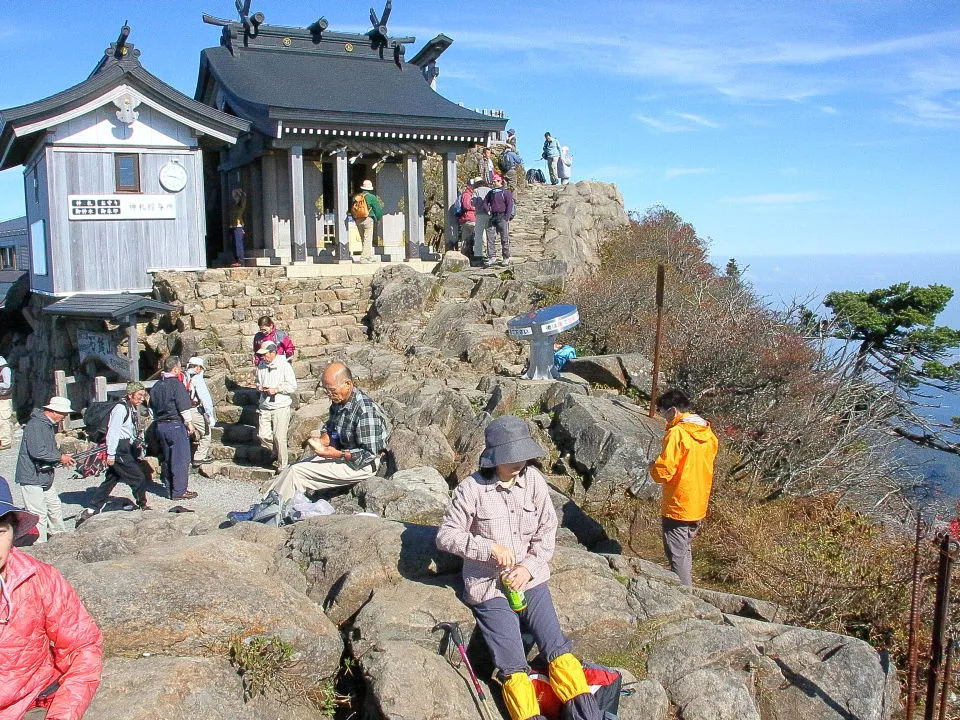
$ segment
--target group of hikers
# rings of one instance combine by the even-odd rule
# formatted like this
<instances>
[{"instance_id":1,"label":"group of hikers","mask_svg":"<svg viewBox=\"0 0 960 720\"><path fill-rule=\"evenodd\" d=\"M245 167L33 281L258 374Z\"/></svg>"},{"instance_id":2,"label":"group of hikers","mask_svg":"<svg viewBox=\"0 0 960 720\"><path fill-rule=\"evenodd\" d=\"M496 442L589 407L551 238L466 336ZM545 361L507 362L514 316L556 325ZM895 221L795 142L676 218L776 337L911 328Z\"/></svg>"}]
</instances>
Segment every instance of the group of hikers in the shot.
<instances>
[{"instance_id":1,"label":"group of hikers","mask_svg":"<svg viewBox=\"0 0 960 720\"><path fill-rule=\"evenodd\" d=\"M516 212L514 193L518 187L523 170L523 159L517 152L517 136L513 129L507 131L504 150L495 159L492 147L482 147L477 165L477 175L469 179L465 188L460 191L454 209L458 227L458 237L448 239L448 247L458 250L469 258L472 264L489 268L497 265L506 266L510 265L510 222L515 218ZM555 185L569 182L573 160L567 147L562 145L547 131L541 156L547 163L551 183ZM527 182L544 182L543 173L537 169L531 169L525 176ZM498 259L496 242L499 236L500 254Z\"/></svg>"},{"instance_id":2,"label":"group of hikers","mask_svg":"<svg viewBox=\"0 0 960 720\"><path fill-rule=\"evenodd\" d=\"M550 687L566 718L600 720L605 717L570 640L562 631L547 582L559 523L539 459L547 455L523 419L504 415L487 424L478 470L457 484L436 537L437 548L462 558L463 601L470 607L480 633L491 652L511 720L541 720L542 691L535 689L523 637L527 632L537 644ZM58 462L69 467L73 459L57 447L55 429L71 410L65 398L54 398L33 416L23 431L17 475L28 508L14 506L6 480L0 479L0 671L11 680L0 684L0 716L14 718L82 718L98 686L102 665L103 637L69 583L53 568L25 554L13 545L46 519L40 517L37 495L54 496L53 469ZM377 475L389 446L389 424L382 408L357 386L351 370L342 362L333 362L322 373L321 386L332 402L328 420L309 437L303 460L287 464L281 454L276 475L261 501L245 513L230 513L233 522L269 518L282 523L294 494L344 489ZM707 511L718 441L708 422L693 412L689 398L677 389L662 394L655 405L667 422L661 454L648 467L653 480L663 485L662 534L666 556L683 585L691 585L691 544ZM131 382L125 401L112 409L106 443L109 462L106 484L129 483L140 508L147 508L140 483L118 467L137 461L141 442L137 409L149 397L142 386ZM263 327L256 342L258 392L274 437L285 421L276 397L292 390L280 348L293 350L292 342L271 324ZM156 422L188 427L187 410L176 399L188 393L171 358L165 365L162 399L155 403L156 384L149 395ZM165 448L178 444L168 429L162 436ZM174 458L164 450L164 464ZM103 485L94 494L103 499Z\"/></svg>"}]
</instances>

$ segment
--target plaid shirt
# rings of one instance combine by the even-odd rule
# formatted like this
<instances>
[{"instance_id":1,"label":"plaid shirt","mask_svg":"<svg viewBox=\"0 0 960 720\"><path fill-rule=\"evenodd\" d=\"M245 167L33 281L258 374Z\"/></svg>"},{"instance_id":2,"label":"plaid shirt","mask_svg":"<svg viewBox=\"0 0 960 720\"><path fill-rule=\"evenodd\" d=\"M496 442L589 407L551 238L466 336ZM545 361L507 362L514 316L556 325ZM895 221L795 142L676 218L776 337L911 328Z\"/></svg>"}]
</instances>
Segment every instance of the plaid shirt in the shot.
<instances>
[{"instance_id":1,"label":"plaid shirt","mask_svg":"<svg viewBox=\"0 0 960 720\"><path fill-rule=\"evenodd\" d=\"M498 582L500 572L491 555L492 545L498 544L511 549L518 562L530 571L532 578L527 587L534 587L547 581L550 575L549 563L553 556L558 520L544 476L535 467L527 467L510 487L503 487L495 478L487 479L476 473L463 480L456 489L437 535L436 543L439 548L463 558L464 599L471 606L496 597L504 597Z\"/></svg>"},{"instance_id":2,"label":"plaid shirt","mask_svg":"<svg viewBox=\"0 0 960 720\"><path fill-rule=\"evenodd\" d=\"M355 386L350 398L344 403L335 403L331 405L329 417L324 430L330 436L335 432L339 434L338 448L350 451L351 459L348 464L355 469L359 469L372 463L387 446L389 438L389 429L387 420L381 408L368 396Z\"/></svg>"}]
</instances>

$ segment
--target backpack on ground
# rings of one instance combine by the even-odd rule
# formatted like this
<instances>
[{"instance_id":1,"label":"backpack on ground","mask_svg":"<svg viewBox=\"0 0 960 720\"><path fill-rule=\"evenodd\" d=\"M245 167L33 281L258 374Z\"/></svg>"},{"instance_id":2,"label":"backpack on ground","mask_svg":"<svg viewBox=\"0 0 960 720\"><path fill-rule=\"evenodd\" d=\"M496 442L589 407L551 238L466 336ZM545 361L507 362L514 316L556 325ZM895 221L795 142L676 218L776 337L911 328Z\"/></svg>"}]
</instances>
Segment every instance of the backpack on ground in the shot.
<instances>
[{"instance_id":1,"label":"backpack on ground","mask_svg":"<svg viewBox=\"0 0 960 720\"><path fill-rule=\"evenodd\" d=\"M592 663L583 663L583 668L590 691L594 695L602 717L606 720L616 720L618 711L622 684L622 675L615 669ZM531 668L529 675L534 687L542 716L550 720L561 720L562 704L550 685L548 671L544 668Z\"/></svg>"},{"instance_id":2,"label":"backpack on ground","mask_svg":"<svg viewBox=\"0 0 960 720\"><path fill-rule=\"evenodd\" d=\"M86 409L83 416L87 435L92 441L99 443L105 439L109 423L110 416L114 407L123 402L115 399L90 403ZM129 408L126 409L126 417L129 417Z\"/></svg>"},{"instance_id":3,"label":"backpack on ground","mask_svg":"<svg viewBox=\"0 0 960 720\"><path fill-rule=\"evenodd\" d=\"M533 184L545 184L545 177L543 171L539 168L532 168L527 171L526 176L527 182Z\"/></svg>"},{"instance_id":4,"label":"backpack on ground","mask_svg":"<svg viewBox=\"0 0 960 720\"><path fill-rule=\"evenodd\" d=\"M515 168L516 162L513 158L512 154L508 151L500 154L498 161L498 166L503 173L509 172Z\"/></svg>"},{"instance_id":5,"label":"backpack on ground","mask_svg":"<svg viewBox=\"0 0 960 720\"><path fill-rule=\"evenodd\" d=\"M365 219L369 216L370 210L364 193L359 193L354 198L351 208L351 215L357 221Z\"/></svg>"}]
</instances>

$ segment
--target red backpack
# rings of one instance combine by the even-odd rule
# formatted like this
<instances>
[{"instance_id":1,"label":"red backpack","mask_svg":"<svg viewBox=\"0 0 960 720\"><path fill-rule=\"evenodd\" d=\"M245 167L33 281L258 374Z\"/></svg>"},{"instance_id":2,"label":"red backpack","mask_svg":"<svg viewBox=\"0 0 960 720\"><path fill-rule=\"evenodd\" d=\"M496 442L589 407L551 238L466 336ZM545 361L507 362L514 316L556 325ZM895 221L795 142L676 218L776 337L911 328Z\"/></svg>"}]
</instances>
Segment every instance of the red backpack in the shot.
<instances>
[{"instance_id":1,"label":"red backpack","mask_svg":"<svg viewBox=\"0 0 960 720\"><path fill-rule=\"evenodd\" d=\"M593 663L584 663L583 667L587 682L601 712L601 718L616 720L622 684L622 675L617 670ZM550 685L548 673L545 668L531 668L529 675L534 687L541 714L548 720L560 720L562 704Z\"/></svg>"}]
</instances>

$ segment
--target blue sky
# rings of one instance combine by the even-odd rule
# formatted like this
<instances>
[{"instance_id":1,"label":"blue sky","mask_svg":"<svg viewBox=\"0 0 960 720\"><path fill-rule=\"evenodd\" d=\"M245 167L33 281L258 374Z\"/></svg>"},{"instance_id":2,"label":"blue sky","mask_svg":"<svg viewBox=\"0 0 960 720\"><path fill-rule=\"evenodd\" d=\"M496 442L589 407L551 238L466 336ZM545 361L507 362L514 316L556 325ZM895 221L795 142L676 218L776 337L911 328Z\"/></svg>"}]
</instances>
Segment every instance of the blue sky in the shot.
<instances>
[{"instance_id":1,"label":"blue sky","mask_svg":"<svg viewBox=\"0 0 960 720\"><path fill-rule=\"evenodd\" d=\"M396 0L389 31L418 37L408 57L439 32L455 40L440 60L439 92L472 108L505 108L520 138L520 152L531 165L539 156L543 132L549 129L574 154L574 178L617 182L629 208L640 211L662 202L711 239L716 257L831 253L960 252L960 8L957 0L713 0L709 2L565 0L475 4ZM0 7L0 108L32 102L83 80L126 19L146 69L192 97L201 48L218 44L219 29L200 22L202 12L232 18L233 0L116 1L2 0ZM253 0L270 24L306 25L324 14L333 30L366 31L369 1ZM0 220L23 213L21 171L0 172Z\"/></svg>"}]
</instances>

